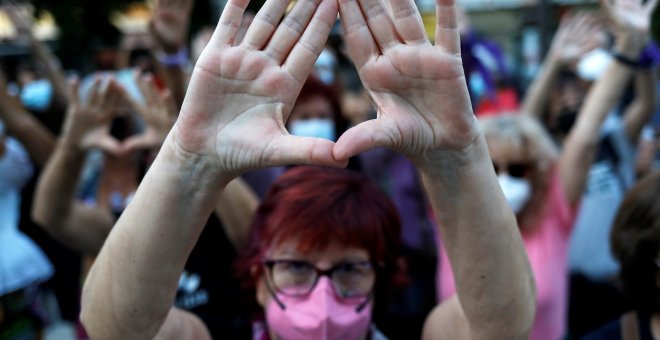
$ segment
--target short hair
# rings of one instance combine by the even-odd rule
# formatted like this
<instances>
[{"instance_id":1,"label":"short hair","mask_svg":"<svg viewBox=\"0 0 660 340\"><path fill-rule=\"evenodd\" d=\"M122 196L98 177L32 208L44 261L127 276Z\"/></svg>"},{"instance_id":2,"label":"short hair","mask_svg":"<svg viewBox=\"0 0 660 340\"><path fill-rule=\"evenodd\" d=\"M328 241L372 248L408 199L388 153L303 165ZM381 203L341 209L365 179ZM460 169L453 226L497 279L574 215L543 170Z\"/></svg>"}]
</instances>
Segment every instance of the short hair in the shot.
<instances>
[{"instance_id":1,"label":"short hair","mask_svg":"<svg viewBox=\"0 0 660 340\"><path fill-rule=\"evenodd\" d=\"M296 240L300 252L322 251L332 245L343 245L367 250L371 261L381 268L377 270L376 290L396 274L400 243L400 221L395 207L388 197L365 176L354 171L311 166L296 166L286 172L276 180L259 207L251 226L250 233L245 251L237 262L237 268L247 286L253 286L263 271L262 261L267 250L288 240Z\"/></svg>"},{"instance_id":2,"label":"short hair","mask_svg":"<svg viewBox=\"0 0 660 340\"><path fill-rule=\"evenodd\" d=\"M533 169L531 181L534 191L528 203L518 216L518 221L522 230L535 226L546 202L553 168L558 158L559 150L548 132L537 119L524 114L505 113L500 115L480 118L480 126L489 144L494 140L522 147Z\"/></svg>"},{"instance_id":3,"label":"short hair","mask_svg":"<svg viewBox=\"0 0 660 340\"><path fill-rule=\"evenodd\" d=\"M657 285L656 278L660 270L657 266L656 261L660 248L660 172L655 172L642 179L629 191L619 209L611 231L610 238L613 255L621 265L620 274L621 287L624 294L630 301L636 309L648 313L655 313L660 312L660 289Z\"/></svg>"}]
</instances>

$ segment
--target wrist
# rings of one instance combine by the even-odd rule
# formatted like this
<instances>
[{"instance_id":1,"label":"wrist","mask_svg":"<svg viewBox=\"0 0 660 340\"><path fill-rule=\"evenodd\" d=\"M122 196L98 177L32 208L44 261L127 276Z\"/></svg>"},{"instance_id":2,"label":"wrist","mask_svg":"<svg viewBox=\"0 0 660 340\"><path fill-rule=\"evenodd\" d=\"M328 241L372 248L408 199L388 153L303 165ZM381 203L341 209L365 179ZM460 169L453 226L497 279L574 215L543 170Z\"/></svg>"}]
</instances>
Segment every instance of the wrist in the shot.
<instances>
[{"instance_id":1,"label":"wrist","mask_svg":"<svg viewBox=\"0 0 660 340\"><path fill-rule=\"evenodd\" d=\"M428 179L434 179L445 180L453 178L455 179L457 175L463 174L474 167L486 158L489 159L488 149L483 135L477 127L477 131L470 134L468 143L459 148L438 150L429 152L423 157L413 160L421 174Z\"/></svg>"},{"instance_id":2,"label":"wrist","mask_svg":"<svg viewBox=\"0 0 660 340\"><path fill-rule=\"evenodd\" d=\"M78 141L76 139L66 135L65 132L57 141L57 149L62 152L73 157L82 157L86 154L86 150L82 149L79 145Z\"/></svg>"},{"instance_id":3,"label":"wrist","mask_svg":"<svg viewBox=\"0 0 660 340\"><path fill-rule=\"evenodd\" d=\"M160 149L155 162L158 161L175 173L184 181L189 181L197 187L212 190L216 190L225 186L234 179L237 175L222 171L215 160L211 156L194 153L186 150L177 143L174 133L170 133L165 140Z\"/></svg>"},{"instance_id":4,"label":"wrist","mask_svg":"<svg viewBox=\"0 0 660 340\"><path fill-rule=\"evenodd\" d=\"M638 60L641 53L648 40L644 36L640 34L627 33L618 35L615 42L613 50L613 55L618 55L630 60Z\"/></svg>"}]
</instances>

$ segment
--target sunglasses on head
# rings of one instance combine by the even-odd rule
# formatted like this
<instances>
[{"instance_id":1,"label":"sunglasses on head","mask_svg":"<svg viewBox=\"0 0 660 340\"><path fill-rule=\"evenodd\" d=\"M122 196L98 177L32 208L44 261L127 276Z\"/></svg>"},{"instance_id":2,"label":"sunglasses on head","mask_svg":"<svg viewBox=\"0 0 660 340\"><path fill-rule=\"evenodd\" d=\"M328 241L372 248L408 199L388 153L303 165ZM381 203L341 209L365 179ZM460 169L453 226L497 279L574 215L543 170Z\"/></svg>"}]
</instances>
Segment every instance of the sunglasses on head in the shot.
<instances>
[{"instance_id":1,"label":"sunglasses on head","mask_svg":"<svg viewBox=\"0 0 660 340\"><path fill-rule=\"evenodd\" d=\"M512 163L504 165L493 162L495 172L499 175L500 173L505 171L509 176L516 178L525 178L531 169L530 165L526 163Z\"/></svg>"}]
</instances>

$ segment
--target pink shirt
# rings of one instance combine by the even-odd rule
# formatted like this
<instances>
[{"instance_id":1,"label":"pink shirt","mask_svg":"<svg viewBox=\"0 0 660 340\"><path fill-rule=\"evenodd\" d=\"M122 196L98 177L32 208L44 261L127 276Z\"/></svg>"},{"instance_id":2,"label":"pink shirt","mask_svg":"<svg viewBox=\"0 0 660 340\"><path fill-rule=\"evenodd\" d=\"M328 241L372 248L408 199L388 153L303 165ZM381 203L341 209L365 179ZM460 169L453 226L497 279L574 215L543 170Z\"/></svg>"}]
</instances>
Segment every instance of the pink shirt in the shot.
<instances>
[{"instance_id":1,"label":"pink shirt","mask_svg":"<svg viewBox=\"0 0 660 340\"><path fill-rule=\"evenodd\" d=\"M568 279L567 258L567 252L570 233L576 215L577 207L570 207L559 178L558 171L554 171L550 189L548 195L546 209L539 226L530 233L523 235L525 246L536 281L537 291L537 303L535 320L530 337L533 340L556 340L561 339L565 332L567 313L567 283ZM443 248L440 253L437 283L440 300L444 300L455 294L455 287L453 274L446 254Z\"/></svg>"}]
</instances>

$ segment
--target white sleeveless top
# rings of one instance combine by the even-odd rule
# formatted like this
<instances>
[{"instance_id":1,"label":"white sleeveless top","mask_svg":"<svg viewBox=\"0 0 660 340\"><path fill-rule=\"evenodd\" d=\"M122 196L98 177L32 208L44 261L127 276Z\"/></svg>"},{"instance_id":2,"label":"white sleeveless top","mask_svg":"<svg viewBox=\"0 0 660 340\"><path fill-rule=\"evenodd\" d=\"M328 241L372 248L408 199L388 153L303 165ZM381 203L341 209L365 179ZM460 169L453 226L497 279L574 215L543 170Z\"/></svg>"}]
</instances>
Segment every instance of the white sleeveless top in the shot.
<instances>
[{"instance_id":1,"label":"white sleeveless top","mask_svg":"<svg viewBox=\"0 0 660 340\"><path fill-rule=\"evenodd\" d=\"M0 158L0 296L19 290L28 286L48 279L53 273L53 267L41 249L28 237L18 230L20 214L20 194L23 187L33 174L33 168L27 153L18 141L8 137L5 141L5 152Z\"/></svg>"}]
</instances>

